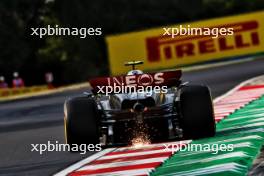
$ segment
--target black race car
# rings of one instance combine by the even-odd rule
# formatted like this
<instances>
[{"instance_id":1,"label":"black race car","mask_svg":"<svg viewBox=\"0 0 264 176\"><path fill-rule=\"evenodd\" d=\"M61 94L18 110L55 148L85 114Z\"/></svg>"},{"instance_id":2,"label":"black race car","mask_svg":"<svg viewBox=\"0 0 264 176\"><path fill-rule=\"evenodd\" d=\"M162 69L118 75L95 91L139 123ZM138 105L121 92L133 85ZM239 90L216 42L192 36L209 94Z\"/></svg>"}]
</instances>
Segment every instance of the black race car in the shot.
<instances>
[{"instance_id":1,"label":"black race car","mask_svg":"<svg viewBox=\"0 0 264 176\"><path fill-rule=\"evenodd\" d=\"M144 63L140 61L132 61L125 64L132 67L132 70L126 75L114 77L108 77L93 79L89 81L93 89L89 93L85 92L82 96L71 98L65 101L64 107L65 121L65 133L67 144L96 144L100 143L105 146L114 145L124 145L131 144L133 140L139 136L144 138L148 138L151 142L158 142L167 141L171 139L194 139L215 136L215 127L214 112L209 87L202 85L190 85L181 81L181 70L152 73L144 73L140 70L135 70L135 65ZM129 88L129 92L125 91Z\"/></svg>"}]
</instances>

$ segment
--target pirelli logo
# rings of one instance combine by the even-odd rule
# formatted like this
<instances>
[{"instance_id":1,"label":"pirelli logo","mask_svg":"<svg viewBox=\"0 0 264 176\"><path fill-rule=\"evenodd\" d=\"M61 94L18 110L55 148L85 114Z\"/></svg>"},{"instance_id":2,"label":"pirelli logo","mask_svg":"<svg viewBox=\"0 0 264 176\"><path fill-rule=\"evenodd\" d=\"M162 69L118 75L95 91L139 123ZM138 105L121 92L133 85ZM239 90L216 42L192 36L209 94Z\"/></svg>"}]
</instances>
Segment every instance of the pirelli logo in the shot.
<instances>
[{"instance_id":1,"label":"pirelli logo","mask_svg":"<svg viewBox=\"0 0 264 176\"><path fill-rule=\"evenodd\" d=\"M197 55L204 55L209 53L229 51L247 47L256 46L260 45L260 40L259 35L257 30L259 26L258 21L248 21L241 23L227 24L223 26L215 26L212 28L219 28L226 27L234 29L234 36L219 36L218 38L214 39L209 36L180 36L177 38L173 38L166 36L150 37L146 39L147 56L148 62L157 62L161 60L161 58L168 60L175 58L181 59L185 57L189 57ZM233 39L228 41L227 38L231 38Z\"/></svg>"},{"instance_id":2,"label":"pirelli logo","mask_svg":"<svg viewBox=\"0 0 264 176\"><path fill-rule=\"evenodd\" d=\"M229 58L238 58L242 56L246 56L259 53L264 53L264 11L233 16L218 18L195 22L168 26L161 26L158 28L107 37L108 54L111 72L115 75L127 73L127 68L123 67L123 63L130 60L143 60L145 64L138 69L147 70L154 70L165 69L175 67L179 67L185 65ZM191 32L186 35L173 35L182 27L196 29L203 28L202 32L196 33ZM222 29L232 29L232 34L228 35L221 33ZM204 31L209 31L209 33L205 33Z\"/></svg>"}]
</instances>

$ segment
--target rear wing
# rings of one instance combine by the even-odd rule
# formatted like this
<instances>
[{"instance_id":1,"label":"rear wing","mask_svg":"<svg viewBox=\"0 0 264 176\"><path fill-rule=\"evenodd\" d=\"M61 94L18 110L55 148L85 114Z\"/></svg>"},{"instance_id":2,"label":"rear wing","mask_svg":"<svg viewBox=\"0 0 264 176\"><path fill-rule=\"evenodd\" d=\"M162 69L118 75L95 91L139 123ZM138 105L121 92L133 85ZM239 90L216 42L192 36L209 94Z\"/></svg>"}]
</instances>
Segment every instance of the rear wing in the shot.
<instances>
[{"instance_id":1,"label":"rear wing","mask_svg":"<svg viewBox=\"0 0 264 176\"><path fill-rule=\"evenodd\" d=\"M160 87L165 86L170 87L179 85L182 74L181 70L177 70L175 71L170 71L153 73L149 73L134 75L126 75L111 77L101 77L93 79L92 78L89 82L93 89L91 90L95 93L99 93L98 91L106 89L108 87L124 86L128 86L139 87L139 86L143 87L152 86L152 87L156 86Z\"/></svg>"}]
</instances>

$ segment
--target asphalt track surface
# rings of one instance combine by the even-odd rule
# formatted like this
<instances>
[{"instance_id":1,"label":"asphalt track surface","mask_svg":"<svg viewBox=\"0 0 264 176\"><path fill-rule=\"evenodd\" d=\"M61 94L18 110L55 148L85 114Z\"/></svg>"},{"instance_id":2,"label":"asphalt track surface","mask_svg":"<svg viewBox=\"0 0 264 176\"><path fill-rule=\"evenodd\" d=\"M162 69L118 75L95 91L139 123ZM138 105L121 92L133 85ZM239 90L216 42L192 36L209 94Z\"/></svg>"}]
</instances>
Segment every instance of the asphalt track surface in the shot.
<instances>
[{"instance_id":1,"label":"asphalt track surface","mask_svg":"<svg viewBox=\"0 0 264 176\"><path fill-rule=\"evenodd\" d=\"M24 175L22 176L33 175L43 176L50 175L87 156L94 154L94 152L90 152L84 155L81 155L77 153L59 152L46 152L41 155L37 152L31 152L31 144L47 144L47 141L64 143L63 112L63 102L67 97L76 96L82 93L84 89L71 91L33 98L2 103L0 103L0 175ZM208 84L211 89L213 97L219 96L232 88L241 82L250 78L264 74L264 59L258 59L258 60L236 64L211 68L183 73L183 81L190 81L191 83Z\"/></svg>"}]
</instances>

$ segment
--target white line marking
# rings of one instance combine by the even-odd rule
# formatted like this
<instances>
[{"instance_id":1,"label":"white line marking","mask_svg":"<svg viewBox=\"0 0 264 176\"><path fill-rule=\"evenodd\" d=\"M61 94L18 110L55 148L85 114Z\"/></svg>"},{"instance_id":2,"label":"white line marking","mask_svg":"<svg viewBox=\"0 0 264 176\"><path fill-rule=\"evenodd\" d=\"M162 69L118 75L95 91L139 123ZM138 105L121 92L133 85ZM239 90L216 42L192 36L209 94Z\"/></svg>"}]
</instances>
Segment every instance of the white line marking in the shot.
<instances>
[{"instance_id":1,"label":"white line marking","mask_svg":"<svg viewBox=\"0 0 264 176\"><path fill-rule=\"evenodd\" d=\"M249 84L249 83L254 81L255 80L260 78L264 76L263 75L261 76L255 77L245 81L241 83L226 93L221 96L220 96L216 98L215 98L213 102L216 103L226 97L230 95L239 89L247 84Z\"/></svg>"},{"instance_id":2,"label":"white line marking","mask_svg":"<svg viewBox=\"0 0 264 176\"><path fill-rule=\"evenodd\" d=\"M108 148L110 149L105 149L102 151L95 154L80 161L72 165L56 174L53 175L56 176L64 176L78 169L84 165L99 158L100 157L101 157L106 154L115 150L117 149L115 148Z\"/></svg>"},{"instance_id":3,"label":"white line marking","mask_svg":"<svg viewBox=\"0 0 264 176\"><path fill-rule=\"evenodd\" d=\"M88 170L92 169L93 170L104 168L118 167L123 166L127 166L139 164L144 164L156 162L162 162L169 157L158 157L160 158L143 159L135 161L136 160L130 161L126 161L118 162L103 164L95 164L87 165L83 167L82 167L76 171Z\"/></svg>"},{"instance_id":4,"label":"white line marking","mask_svg":"<svg viewBox=\"0 0 264 176\"><path fill-rule=\"evenodd\" d=\"M146 175L146 176L149 175L150 172L154 170L154 168L150 168L152 169L140 169L132 170L122 171L110 172L99 174L94 174L88 176L131 176Z\"/></svg>"},{"instance_id":5,"label":"white line marking","mask_svg":"<svg viewBox=\"0 0 264 176\"><path fill-rule=\"evenodd\" d=\"M105 159L109 159L122 158L129 157L138 156L142 156L146 155L151 154L171 153L170 151L166 150L165 151L165 147L164 145L164 149L158 150L138 152L124 154L120 154L105 156L100 157L97 161L103 160Z\"/></svg>"}]
</instances>

